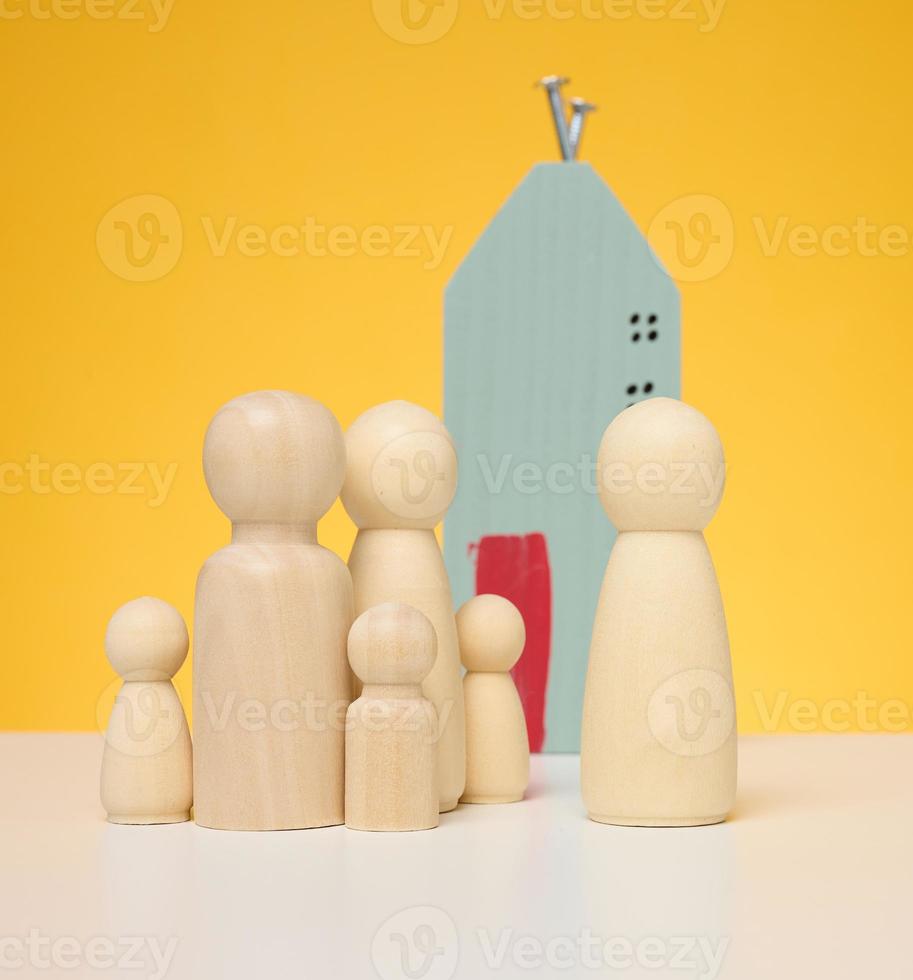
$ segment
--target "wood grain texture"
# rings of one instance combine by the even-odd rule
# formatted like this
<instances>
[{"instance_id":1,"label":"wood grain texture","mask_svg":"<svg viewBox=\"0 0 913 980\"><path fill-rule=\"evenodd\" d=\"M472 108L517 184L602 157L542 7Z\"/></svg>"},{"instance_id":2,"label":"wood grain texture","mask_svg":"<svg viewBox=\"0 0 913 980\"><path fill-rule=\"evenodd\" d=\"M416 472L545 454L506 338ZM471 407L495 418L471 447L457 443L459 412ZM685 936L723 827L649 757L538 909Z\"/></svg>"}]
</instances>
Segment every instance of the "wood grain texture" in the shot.
<instances>
[{"instance_id":1,"label":"wood grain texture","mask_svg":"<svg viewBox=\"0 0 913 980\"><path fill-rule=\"evenodd\" d=\"M354 588L356 616L375 605L390 601L406 603L421 611L433 624L437 640L437 659L421 687L435 707L439 728L437 770L441 813L455 808L465 784L465 719L459 654L449 578L433 529L440 523L453 496L457 477L457 463L452 441L441 421L423 407L399 401L373 407L357 419L346 433L347 473L341 496L345 508L360 529L348 561Z\"/></svg>"},{"instance_id":2,"label":"wood grain texture","mask_svg":"<svg viewBox=\"0 0 913 980\"><path fill-rule=\"evenodd\" d=\"M529 744L523 708L510 671L522 654L526 637L524 623L519 611L506 599L498 595L484 594L471 599L459 609L456 618L462 661L467 671L463 679L466 720L467 762L466 784L460 802L480 804L515 802L523 798L529 782Z\"/></svg>"},{"instance_id":3,"label":"wood grain texture","mask_svg":"<svg viewBox=\"0 0 913 980\"><path fill-rule=\"evenodd\" d=\"M233 522L232 543L207 559L198 578L195 617L194 717L197 763L195 770L195 819L206 827L237 830L273 830L327 826L344 822L344 718L351 694L345 644L354 613L351 580L344 562L317 543L316 523L335 498L344 476L344 445L340 428L328 410L310 399L287 392L259 392L233 400L218 413L207 434L203 463L212 496Z\"/></svg>"},{"instance_id":4,"label":"wood grain texture","mask_svg":"<svg viewBox=\"0 0 913 980\"><path fill-rule=\"evenodd\" d=\"M590 817L598 822L650 826L687 826L721 822L733 807L736 785L736 729L729 644L722 601L714 567L702 533L719 504L724 470L723 450L710 423L694 409L670 399L653 399L622 412L607 429L599 453L601 499L619 534L607 565L594 624L584 706L581 763L582 795Z\"/></svg>"},{"instance_id":5,"label":"wood grain texture","mask_svg":"<svg viewBox=\"0 0 913 980\"><path fill-rule=\"evenodd\" d=\"M345 817L348 828L369 831L412 831L435 828L439 821L436 744L437 721L432 703L422 695L421 684L437 657L435 629L427 618L415 609L402 603L386 603L369 609L356 620L349 635L349 661L356 676L364 683L361 695L348 709L346 723Z\"/></svg>"},{"instance_id":6,"label":"wood grain texture","mask_svg":"<svg viewBox=\"0 0 913 980\"><path fill-rule=\"evenodd\" d=\"M198 579L195 621L196 655L194 682L194 716L198 763L196 774L196 821L204 826L238 830L293 829L343 823L344 715L350 699L349 673L344 659L346 638L353 611L349 571L337 556L318 546L301 542L281 545L231 545L209 558Z\"/></svg>"},{"instance_id":7,"label":"wood grain texture","mask_svg":"<svg viewBox=\"0 0 913 980\"><path fill-rule=\"evenodd\" d=\"M189 644L186 626L177 610L159 599L144 597L126 604L115 613L107 628L105 643L108 658L125 682L118 692L106 732L100 783L101 800L110 822L128 824L174 823L189 820L192 801L192 745L184 711L171 679L185 659Z\"/></svg>"},{"instance_id":8,"label":"wood grain texture","mask_svg":"<svg viewBox=\"0 0 913 980\"><path fill-rule=\"evenodd\" d=\"M367 529L358 532L349 561L354 588L356 614L384 602L395 601L408 604L423 613L434 625L437 641L437 656L434 665L422 684L423 693L434 705L440 730L437 746L438 759L437 773L441 813L455 808L463 791L466 771L465 714L456 628L447 575L440 549L432 531Z\"/></svg>"}]
</instances>

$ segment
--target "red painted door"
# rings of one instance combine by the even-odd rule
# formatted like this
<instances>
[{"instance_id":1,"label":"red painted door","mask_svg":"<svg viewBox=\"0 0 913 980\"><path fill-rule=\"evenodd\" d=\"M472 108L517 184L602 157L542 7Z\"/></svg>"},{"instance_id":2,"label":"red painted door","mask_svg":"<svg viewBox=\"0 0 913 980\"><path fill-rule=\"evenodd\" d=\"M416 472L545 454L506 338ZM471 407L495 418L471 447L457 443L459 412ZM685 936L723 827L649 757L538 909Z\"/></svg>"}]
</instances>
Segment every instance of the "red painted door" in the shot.
<instances>
[{"instance_id":1,"label":"red painted door","mask_svg":"<svg viewBox=\"0 0 913 980\"><path fill-rule=\"evenodd\" d=\"M483 537L474 548L476 556L476 594L499 594L513 602L523 617L526 629L526 644L522 655L512 673L524 709L531 752L541 752L545 737L545 708L551 641L551 580L546 539L540 532L526 535L493 535Z\"/></svg>"}]
</instances>

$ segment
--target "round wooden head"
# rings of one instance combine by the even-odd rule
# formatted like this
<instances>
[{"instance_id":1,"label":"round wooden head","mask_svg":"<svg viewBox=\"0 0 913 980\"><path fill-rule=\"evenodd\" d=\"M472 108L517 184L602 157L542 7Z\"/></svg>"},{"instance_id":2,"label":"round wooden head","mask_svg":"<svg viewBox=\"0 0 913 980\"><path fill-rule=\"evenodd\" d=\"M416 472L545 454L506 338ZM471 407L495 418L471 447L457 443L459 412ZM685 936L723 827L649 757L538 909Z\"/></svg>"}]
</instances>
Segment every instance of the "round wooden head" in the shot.
<instances>
[{"instance_id":1,"label":"round wooden head","mask_svg":"<svg viewBox=\"0 0 913 980\"><path fill-rule=\"evenodd\" d=\"M466 669L473 672L505 672L511 669L522 654L526 639L525 624L519 611L508 599L492 594L481 594L467 601L457 612L456 619L461 660Z\"/></svg>"},{"instance_id":2,"label":"round wooden head","mask_svg":"<svg viewBox=\"0 0 913 980\"><path fill-rule=\"evenodd\" d=\"M617 415L603 434L598 456L599 493L606 512L618 531L643 530L699 531L704 529L718 509L725 478L725 459L719 436L711 423L693 407L671 398L654 398L637 403Z\"/></svg>"},{"instance_id":3,"label":"round wooden head","mask_svg":"<svg viewBox=\"0 0 913 980\"><path fill-rule=\"evenodd\" d=\"M332 413L320 403L303 395L282 391L260 391L236 397L217 412L206 433L203 454L204 472L211 495L221 510L235 523L313 524L329 509L339 492L345 473L345 446L341 428Z\"/></svg>"},{"instance_id":4,"label":"round wooden head","mask_svg":"<svg viewBox=\"0 0 913 980\"><path fill-rule=\"evenodd\" d=\"M366 684L420 684L434 665L437 651L437 639L433 625L420 611L404 603L390 602L371 607L355 620L348 637L348 659L355 674Z\"/></svg>"},{"instance_id":5,"label":"round wooden head","mask_svg":"<svg viewBox=\"0 0 913 980\"><path fill-rule=\"evenodd\" d=\"M179 612L171 605L155 597L143 597L131 601L120 607L109 620L105 637L105 650L109 661L115 670L125 681L158 681L170 679L182 665L188 652L189 640L187 628Z\"/></svg>"},{"instance_id":6,"label":"round wooden head","mask_svg":"<svg viewBox=\"0 0 913 980\"><path fill-rule=\"evenodd\" d=\"M456 490L457 460L452 440L444 425L434 414L420 406L404 401L393 401L369 409L354 422L346 434L347 470L341 498L349 515L359 528L434 528L443 518Z\"/></svg>"}]
</instances>

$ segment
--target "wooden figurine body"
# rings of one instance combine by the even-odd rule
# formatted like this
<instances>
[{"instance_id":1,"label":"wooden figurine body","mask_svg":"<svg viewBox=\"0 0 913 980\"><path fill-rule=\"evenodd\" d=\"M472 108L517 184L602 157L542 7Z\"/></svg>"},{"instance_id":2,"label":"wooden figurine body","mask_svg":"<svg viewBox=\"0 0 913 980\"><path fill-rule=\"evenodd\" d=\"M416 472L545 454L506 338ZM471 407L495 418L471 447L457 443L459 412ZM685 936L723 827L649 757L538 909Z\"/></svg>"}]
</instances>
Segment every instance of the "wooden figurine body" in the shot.
<instances>
[{"instance_id":1,"label":"wooden figurine body","mask_svg":"<svg viewBox=\"0 0 913 980\"><path fill-rule=\"evenodd\" d=\"M422 695L421 683L433 666L436 654L436 638L433 626L424 615L404 603L386 603L369 609L356 620L349 634L349 660L353 670L363 683L361 696L349 706L346 719L345 817L348 828L369 831L413 831L437 827L439 820L436 762L437 721L432 703Z\"/></svg>"},{"instance_id":2,"label":"wooden figurine body","mask_svg":"<svg viewBox=\"0 0 913 980\"><path fill-rule=\"evenodd\" d=\"M469 600L458 611L456 619L462 661L467 671L463 679L466 718L467 768L466 786L460 802L481 804L514 802L522 799L529 783L529 745L524 711L510 671L522 654L526 637L523 619L515 606L507 599L497 595L483 594Z\"/></svg>"},{"instance_id":3,"label":"wooden figurine body","mask_svg":"<svg viewBox=\"0 0 913 980\"><path fill-rule=\"evenodd\" d=\"M735 802L737 744L730 655L724 611L714 567L702 533L718 507L726 469L720 441L710 422L694 409L673 399L657 398L638 403L616 417L605 432L598 455L602 505L620 533L609 558L595 619L587 678L582 735L581 774L583 798L590 817L602 823L649 826L685 826L722 822Z\"/></svg>"},{"instance_id":4,"label":"wooden figurine body","mask_svg":"<svg viewBox=\"0 0 913 980\"><path fill-rule=\"evenodd\" d=\"M125 681L116 699L107 728L101 773L101 800L110 822L126 824L155 824L189 821L192 801L192 745L184 711L171 680L186 657L189 642L186 626L177 610L161 600L145 596L120 607L109 622L105 640L107 658Z\"/></svg>"},{"instance_id":5,"label":"wooden figurine body","mask_svg":"<svg viewBox=\"0 0 913 980\"><path fill-rule=\"evenodd\" d=\"M343 561L317 543L316 523L334 501L344 477L345 453L341 430L329 410L311 399L290 392L264 391L238 397L219 410L208 430L204 450L204 466L208 487L219 508L232 520L232 543L211 556L202 568L197 585L195 621L194 718L197 764L195 771L195 820L206 827L237 830L278 830L342 824L344 817L344 714L351 696L345 641L353 618L351 579Z\"/></svg>"},{"instance_id":6,"label":"wooden figurine body","mask_svg":"<svg viewBox=\"0 0 913 980\"><path fill-rule=\"evenodd\" d=\"M433 624L437 640L437 659L422 686L424 693L434 704L439 726L437 773L441 813L455 808L465 783L465 724L459 654L449 580L434 530L451 502L456 486L457 459L449 436L439 419L422 407L401 401L379 405L362 414L346 432L347 474L341 497L347 511L359 529L349 560L354 589L356 616L375 605L390 601L406 603L421 611Z\"/></svg>"}]
</instances>

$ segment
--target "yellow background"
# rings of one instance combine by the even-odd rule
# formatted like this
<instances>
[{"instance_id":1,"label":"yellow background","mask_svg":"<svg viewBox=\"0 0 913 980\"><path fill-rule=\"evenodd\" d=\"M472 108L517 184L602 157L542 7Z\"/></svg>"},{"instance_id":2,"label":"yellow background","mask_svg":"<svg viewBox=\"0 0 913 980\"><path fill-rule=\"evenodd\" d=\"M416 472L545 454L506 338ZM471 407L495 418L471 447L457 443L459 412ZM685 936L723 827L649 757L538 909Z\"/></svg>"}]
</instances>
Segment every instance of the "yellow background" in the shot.
<instances>
[{"instance_id":1,"label":"yellow background","mask_svg":"<svg viewBox=\"0 0 913 980\"><path fill-rule=\"evenodd\" d=\"M530 165L556 155L544 98L530 84L543 73L561 71L602 108L589 124L583 150L645 231L663 207L707 194L722 203L724 264L718 275L682 285L684 396L715 420L727 448L731 472L724 505L708 534L727 602L742 731L800 729L786 717L766 725L757 703L810 701L813 715L833 699L913 702L909 617L911 574L911 423L910 388L913 196L910 168L909 4L728 0L715 27L700 4L556 0L557 18L531 1L451 0L431 15L454 23L435 42L396 27L400 0L248 3L176 0L164 26L148 3L105 20L82 0L4 0L0 28L2 150L2 461L78 466L56 471L60 489L0 493L3 543L0 726L12 729L92 729L114 678L101 649L106 619L125 600L149 592L175 603L190 622L196 569L228 536L228 525L206 493L199 460L204 427L219 404L248 389L286 386L331 405L344 427L371 404L401 396L441 410L441 296L445 281ZM453 232L442 263L429 269L429 256L276 255L214 254L202 224L298 225L309 217L327 227L425 225ZM106 266L119 260L98 225L113 206L137 195L160 195L177 208L184 246L174 269L148 283L126 280ZM908 231L903 254L805 253L801 243L766 256L756 225L852 226L860 216L879 229L898 224ZM161 507L147 494L91 492L84 470L96 463L176 466L174 484ZM346 556L354 530L338 504L320 526L323 542ZM177 678L188 701L189 662Z\"/></svg>"}]
</instances>

